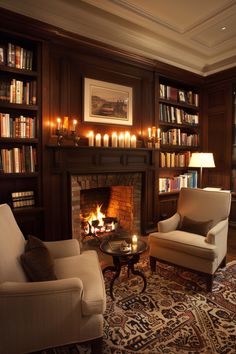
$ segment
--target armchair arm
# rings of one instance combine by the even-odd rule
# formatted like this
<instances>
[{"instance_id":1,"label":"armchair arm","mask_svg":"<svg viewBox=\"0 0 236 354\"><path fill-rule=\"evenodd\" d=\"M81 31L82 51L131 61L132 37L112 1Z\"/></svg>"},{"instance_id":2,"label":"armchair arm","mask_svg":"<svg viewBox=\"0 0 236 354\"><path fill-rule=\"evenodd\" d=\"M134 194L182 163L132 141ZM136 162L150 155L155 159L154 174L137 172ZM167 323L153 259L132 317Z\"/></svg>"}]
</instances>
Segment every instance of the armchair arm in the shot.
<instances>
[{"instance_id":1,"label":"armchair arm","mask_svg":"<svg viewBox=\"0 0 236 354\"><path fill-rule=\"evenodd\" d=\"M83 288L83 284L80 278L68 278L66 279L62 279L50 281L36 282L5 282L0 285L0 302L3 297L8 297L12 296L15 297L19 296L19 297L23 296L23 298L34 296L38 296L54 294L62 292L80 291L78 292L82 293ZM26 302L27 304L27 299Z\"/></svg>"},{"instance_id":2,"label":"armchair arm","mask_svg":"<svg viewBox=\"0 0 236 354\"><path fill-rule=\"evenodd\" d=\"M41 348L49 347L51 345L60 345L61 341L68 342L78 340L82 315L82 296L83 288L82 281L77 278L72 278L43 282L24 283L6 282L0 285L0 326L1 330L0 335L0 353L24 353Z\"/></svg>"},{"instance_id":3,"label":"armchair arm","mask_svg":"<svg viewBox=\"0 0 236 354\"><path fill-rule=\"evenodd\" d=\"M176 212L173 216L165 220L159 221L158 224L158 231L164 233L172 231L176 229L179 223L180 219L180 215L177 213Z\"/></svg>"},{"instance_id":4,"label":"armchair arm","mask_svg":"<svg viewBox=\"0 0 236 354\"><path fill-rule=\"evenodd\" d=\"M80 254L80 245L78 240L76 239L67 239L69 240L54 241L44 242L45 246L47 247L51 254L53 258L57 258L68 257L78 255Z\"/></svg>"},{"instance_id":5,"label":"armchair arm","mask_svg":"<svg viewBox=\"0 0 236 354\"><path fill-rule=\"evenodd\" d=\"M206 236L205 241L210 244L217 245L217 243L226 241L227 242L228 223L228 218L224 220L223 220L218 223L211 229L209 231Z\"/></svg>"}]
</instances>

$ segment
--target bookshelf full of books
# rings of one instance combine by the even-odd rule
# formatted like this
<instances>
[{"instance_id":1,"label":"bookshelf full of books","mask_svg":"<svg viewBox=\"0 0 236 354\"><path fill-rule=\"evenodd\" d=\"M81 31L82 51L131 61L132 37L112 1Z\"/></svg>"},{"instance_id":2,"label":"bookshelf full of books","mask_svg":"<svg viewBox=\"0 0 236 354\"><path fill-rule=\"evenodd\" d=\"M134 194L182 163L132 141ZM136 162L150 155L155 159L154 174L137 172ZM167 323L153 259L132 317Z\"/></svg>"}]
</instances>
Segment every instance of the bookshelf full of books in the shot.
<instances>
[{"instance_id":1,"label":"bookshelf full of books","mask_svg":"<svg viewBox=\"0 0 236 354\"><path fill-rule=\"evenodd\" d=\"M40 43L32 39L22 37L10 32L1 32L0 55L0 179L1 183L0 192L0 203L8 203L16 213L20 225L26 226L26 215L30 215L30 222L32 225L32 219L41 207L41 199L40 195L41 181L40 153L41 135L40 131L41 121L41 108L39 104L40 79L41 75L40 60Z\"/></svg>"},{"instance_id":2,"label":"bookshelf full of books","mask_svg":"<svg viewBox=\"0 0 236 354\"><path fill-rule=\"evenodd\" d=\"M199 91L198 87L186 84L180 81L175 81L168 78L159 76L157 80L156 93L157 99L156 110L157 119L160 130L160 145L158 183L157 189L159 193L160 207L160 219L165 215L170 216L174 211L179 190L183 187L195 188L198 186L197 175L197 171L191 170L188 166L192 152L199 149L200 141L199 95Z\"/></svg>"}]
</instances>

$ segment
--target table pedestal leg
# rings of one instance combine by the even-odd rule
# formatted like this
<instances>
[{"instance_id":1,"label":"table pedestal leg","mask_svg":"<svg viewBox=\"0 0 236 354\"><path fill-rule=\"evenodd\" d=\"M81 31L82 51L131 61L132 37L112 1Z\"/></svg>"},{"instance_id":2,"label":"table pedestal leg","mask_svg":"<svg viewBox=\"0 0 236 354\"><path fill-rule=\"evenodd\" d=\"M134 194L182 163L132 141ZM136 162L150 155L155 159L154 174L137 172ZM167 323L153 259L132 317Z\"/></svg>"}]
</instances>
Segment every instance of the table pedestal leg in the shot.
<instances>
[{"instance_id":1,"label":"table pedestal leg","mask_svg":"<svg viewBox=\"0 0 236 354\"><path fill-rule=\"evenodd\" d=\"M121 268L124 264L128 266L128 277L130 272L130 271L135 275L140 276L142 279L144 284L143 288L141 292L145 291L147 285L146 278L142 272L134 269L134 264L136 264L139 260L139 255L133 255L132 257L128 256L119 257L117 256L113 256L113 266L108 266L103 270L103 274L107 271L111 271L115 273L111 281L110 286L110 295L113 300L114 300L113 291L113 286L116 279L120 276Z\"/></svg>"}]
</instances>

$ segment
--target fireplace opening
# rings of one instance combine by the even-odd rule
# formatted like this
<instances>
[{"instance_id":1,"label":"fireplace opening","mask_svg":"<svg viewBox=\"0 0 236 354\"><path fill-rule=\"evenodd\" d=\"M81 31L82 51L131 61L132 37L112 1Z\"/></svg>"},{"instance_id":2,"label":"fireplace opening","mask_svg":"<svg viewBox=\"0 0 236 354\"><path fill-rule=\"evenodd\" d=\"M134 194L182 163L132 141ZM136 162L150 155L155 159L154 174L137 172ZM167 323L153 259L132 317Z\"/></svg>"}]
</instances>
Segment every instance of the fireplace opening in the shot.
<instances>
[{"instance_id":1,"label":"fireplace opening","mask_svg":"<svg viewBox=\"0 0 236 354\"><path fill-rule=\"evenodd\" d=\"M71 217L73 238L82 239L85 231L84 228L84 223L91 212L96 212L97 208L100 207L100 212L105 215L105 219L106 227L109 232L104 234L111 232L119 234L139 234L141 229L141 201L142 179L141 173L138 173L113 173L78 175L71 176L71 194L72 212ZM115 218L115 229L110 230L110 218ZM95 227L97 223L97 216L94 221ZM103 232L100 232L99 238L103 236Z\"/></svg>"},{"instance_id":2,"label":"fireplace opening","mask_svg":"<svg viewBox=\"0 0 236 354\"><path fill-rule=\"evenodd\" d=\"M108 187L94 188L81 190L80 205L81 235L83 240L87 236L98 238L117 232L122 233L131 233L133 226L133 186L112 186Z\"/></svg>"}]
</instances>

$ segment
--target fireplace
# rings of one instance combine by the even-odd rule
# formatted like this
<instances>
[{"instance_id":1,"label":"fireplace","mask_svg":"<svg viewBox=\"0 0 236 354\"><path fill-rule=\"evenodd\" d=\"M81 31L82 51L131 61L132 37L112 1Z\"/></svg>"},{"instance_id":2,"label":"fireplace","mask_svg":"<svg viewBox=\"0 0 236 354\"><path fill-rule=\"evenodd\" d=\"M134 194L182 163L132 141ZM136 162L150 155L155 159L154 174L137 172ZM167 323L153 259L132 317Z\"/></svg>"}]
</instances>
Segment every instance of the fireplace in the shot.
<instances>
[{"instance_id":1,"label":"fireplace","mask_svg":"<svg viewBox=\"0 0 236 354\"><path fill-rule=\"evenodd\" d=\"M134 233L141 233L141 195L142 177L141 173L110 173L108 174L99 174L77 175L71 176L72 206L72 227L73 237L76 238L85 237L85 222L90 214L95 211L99 207L107 224L107 230L97 228L98 234L101 238L104 234L111 232ZM112 230L109 224L110 219L114 219L115 223L115 229ZM94 229L88 230L94 232Z\"/></svg>"},{"instance_id":2,"label":"fireplace","mask_svg":"<svg viewBox=\"0 0 236 354\"><path fill-rule=\"evenodd\" d=\"M122 226L129 232L134 232L138 234L146 235L156 230L156 222L158 219L158 195L157 174L159 163L159 153L158 149L154 149L138 148L134 149L118 148L59 146L48 146L51 151L50 157L51 169L50 184L51 204L48 202L48 212L51 216L51 221L45 231L47 240L54 240L72 238L80 238L81 232L81 222L80 217L81 209L80 202L82 191L97 188L101 188L112 187L112 192L117 192L121 186L127 195L128 186L131 197L131 217L129 217L130 226Z\"/></svg>"}]
</instances>

